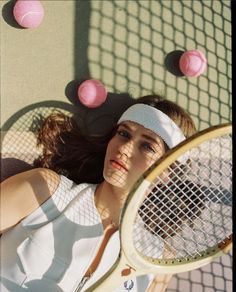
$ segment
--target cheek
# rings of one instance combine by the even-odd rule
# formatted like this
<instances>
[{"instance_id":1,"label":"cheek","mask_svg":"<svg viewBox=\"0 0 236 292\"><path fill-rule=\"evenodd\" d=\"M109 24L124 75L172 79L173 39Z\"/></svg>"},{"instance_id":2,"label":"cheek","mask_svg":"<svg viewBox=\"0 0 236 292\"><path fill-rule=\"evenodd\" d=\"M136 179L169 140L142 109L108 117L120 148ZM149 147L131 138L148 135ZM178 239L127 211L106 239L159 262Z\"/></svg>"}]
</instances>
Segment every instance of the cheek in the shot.
<instances>
[{"instance_id":1,"label":"cheek","mask_svg":"<svg viewBox=\"0 0 236 292\"><path fill-rule=\"evenodd\" d=\"M136 159L136 168L139 172L143 173L151 167L158 159L162 157L165 152L166 151L160 150L160 152L158 153L146 155L146 156L144 155L138 159Z\"/></svg>"},{"instance_id":2,"label":"cheek","mask_svg":"<svg viewBox=\"0 0 236 292\"><path fill-rule=\"evenodd\" d=\"M105 160L110 158L108 157L111 157L112 153L114 153L115 147L113 139L111 139L107 146L105 158Z\"/></svg>"},{"instance_id":3,"label":"cheek","mask_svg":"<svg viewBox=\"0 0 236 292\"><path fill-rule=\"evenodd\" d=\"M148 170L148 168L154 163L151 163L151 162L141 158L140 159L136 159L133 165L133 169L132 174L133 176L138 178L139 177L147 170Z\"/></svg>"}]
</instances>

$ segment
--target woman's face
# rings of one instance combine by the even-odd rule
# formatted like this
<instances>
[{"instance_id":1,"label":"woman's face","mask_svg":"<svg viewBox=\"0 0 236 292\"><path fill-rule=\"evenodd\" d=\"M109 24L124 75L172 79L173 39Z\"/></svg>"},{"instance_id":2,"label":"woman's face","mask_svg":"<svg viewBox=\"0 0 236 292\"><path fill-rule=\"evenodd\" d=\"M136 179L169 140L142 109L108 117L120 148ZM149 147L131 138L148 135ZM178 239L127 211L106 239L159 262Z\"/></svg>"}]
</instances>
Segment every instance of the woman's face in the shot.
<instances>
[{"instance_id":1,"label":"woman's face","mask_svg":"<svg viewBox=\"0 0 236 292\"><path fill-rule=\"evenodd\" d=\"M114 136L108 144L105 158L103 175L105 180L112 185L121 188L125 191L129 191L133 185L142 174L159 158L164 154L165 150L164 142L158 135L151 131L136 123L127 121L120 124Z\"/></svg>"}]
</instances>

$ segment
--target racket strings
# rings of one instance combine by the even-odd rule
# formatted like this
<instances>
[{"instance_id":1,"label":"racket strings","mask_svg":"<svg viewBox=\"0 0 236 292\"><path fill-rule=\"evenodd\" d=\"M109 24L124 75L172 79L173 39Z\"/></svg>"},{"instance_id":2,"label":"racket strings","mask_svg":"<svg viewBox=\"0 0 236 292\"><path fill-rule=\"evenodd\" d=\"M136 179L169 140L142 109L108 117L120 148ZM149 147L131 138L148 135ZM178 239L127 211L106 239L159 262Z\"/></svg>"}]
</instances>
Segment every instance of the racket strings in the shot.
<instances>
[{"instance_id":1,"label":"racket strings","mask_svg":"<svg viewBox=\"0 0 236 292\"><path fill-rule=\"evenodd\" d=\"M156 226L157 221L152 219L159 215L159 219L165 226L168 221L173 223L175 224L179 224L174 219L178 219L182 216L186 216L187 219L191 220L190 216L188 215L189 211L188 209L186 214L185 210L187 206L186 202L181 198L180 197L176 203L176 197L171 198L174 200L170 200L170 199L166 193L167 192L163 192L159 197L155 196L155 192L152 191L153 197L148 197L146 201L147 204L141 207L141 211L145 217L147 217L153 224L153 226ZM175 233L174 229L170 227L166 227L171 230ZM149 207L145 210L144 206L148 205L147 206ZM168 216L166 219L166 212L168 212ZM157 203L159 208L157 211ZM170 189L167 185L167 189L170 190ZM163 191L163 188L159 190ZM191 198L187 198L190 200L191 202ZM149 213L146 213L148 209ZM176 218L177 215L179 218Z\"/></svg>"},{"instance_id":2,"label":"racket strings","mask_svg":"<svg viewBox=\"0 0 236 292\"><path fill-rule=\"evenodd\" d=\"M199 180L199 183L207 185L214 185L214 186L218 185L223 187L222 179L227 180L227 172L230 177L231 169L229 166L229 161L231 161L232 152L232 148L231 144L232 139L231 135L227 135L226 137L222 138L216 138L211 140L204 143L198 148L196 148L191 151L191 155L192 163L198 166L194 169L195 168L190 169L190 173L195 174L193 178L195 181ZM228 182L229 186L232 182ZM199 174L199 179L197 178ZM195 170L194 172L191 170ZM218 179L221 178L221 180Z\"/></svg>"},{"instance_id":3,"label":"racket strings","mask_svg":"<svg viewBox=\"0 0 236 292\"><path fill-rule=\"evenodd\" d=\"M188 222L187 226L192 226L193 222L193 219L197 217L196 213L202 211L201 207L202 203L200 199L199 202L195 207L193 204L193 199L191 199L191 193L189 198L182 198L178 199L176 195L173 200L169 200L168 206L162 204L162 196L157 198L159 202L156 201L153 205L152 201L152 214L149 219L150 220L148 223L149 226L156 227L157 223L156 216L159 216L158 229L160 230L152 230L153 234L157 233L167 240L172 237L172 241L174 241L174 245L180 246L181 244L178 237L174 236L177 232L181 230L180 226L184 224L184 220ZM160 208L159 212L155 212L156 207L158 203L159 203ZM197 235L195 234L193 241L195 242ZM174 188L172 191L176 192L178 188ZM166 193L163 195L167 197ZM167 190L170 190L169 186ZM195 210L192 210L194 206ZM152 224L149 223L152 220ZM150 197L148 200L150 201ZM148 204L150 206L149 201ZM168 214L168 216L165 215Z\"/></svg>"},{"instance_id":4,"label":"racket strings","mask_svg":"<svg viewBox=\"0 0 236 292\"><path fill-rule=\"evenodd\" d=\"M206 182L205 183L205 184L218 186L222 186L223 181L216 180L216 178L227 179L227 174L230 175L229 169L226 168L228 167L222 167L224 166L223 162L216 159L215 160L215 161L210 160L210 162L206 160L203 162L199 162L199 163L198 167L199 171L198 175L201 177L199 179L200 183ZM209 169L212 168L212 170ZM213 169L214 171L214 172L212 171ZM208 165L207 167L205 166ZM197 178L196 176L195 179Z\"/></svg>"},{"instance_id":5,"label":"racket strings","mask_svg":"<svg viewBox=\"0 0 236 292\"><path fill-rule=\"evenodd\" d=\"M133 231L133 237L134 245L139 253L154 258L162 258L156 254L156 245L169 246L169 252L165 253L165 258L190 258L196 255L202 256L203 251L209 248L214 248L220 241L228 236L232 233L232 191L231 187L232 175L232 164L231 160L232 150L232 139L231 135L225 135L224 137L216 138L203 143L199 146L192 149L183 155L184 159L179 159L166 168L152 183L149 188L138 211ZM144 238L141 234L145 231L153 235L149 237L150 244L143 244Z\"/></svg>"}]
</instances>

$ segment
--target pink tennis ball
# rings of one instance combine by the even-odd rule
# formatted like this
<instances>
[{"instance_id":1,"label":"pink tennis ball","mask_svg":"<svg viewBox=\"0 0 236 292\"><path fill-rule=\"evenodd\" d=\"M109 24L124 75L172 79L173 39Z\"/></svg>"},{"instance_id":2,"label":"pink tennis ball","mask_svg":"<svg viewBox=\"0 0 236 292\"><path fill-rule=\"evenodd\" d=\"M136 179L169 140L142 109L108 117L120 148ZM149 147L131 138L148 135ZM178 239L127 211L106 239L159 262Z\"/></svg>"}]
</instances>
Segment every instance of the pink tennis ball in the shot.
<instances>
[{"instance_id":1,"label":"pink tennis ball","mask_svg":"<svg viewBox=\"0 0 236 292\"><path fill-rule=\"evenodd\" d=\"M38 0L17 0L17 1L14 6L13 10L13 14L15 18L15 19L20 26L27 28L34 28L38 27L41 23L43 19L44 15L44 10L42 5L40 1Z\"/></svg>"},{"instance_id":2,"label":"pink tennis ball","mask_svg":"<svg viewBox=\"0 0 236 292\"><path fill-rule=\"evenodd\" d=\"M94 108L99 106L106 101L107 93L106 89L103 84L99 81L94 79L84 81L79 87L78 90L78 96L81 103L90 108Z\"/></svg>"},{"instance_id":3,"label":"pink tennis ball","mask_svg":"<svg viewBox=\"0 0 236 292\"><path fill-rule=\"evenodd\" d=\"M185 52L181 55L179 63L180 67L180 69L185 76L191 77L195 77L200 75L205 71L207 63L207 61L205 56L201 51L197 50L190 50Z\"/></svg>"}]
</instances>

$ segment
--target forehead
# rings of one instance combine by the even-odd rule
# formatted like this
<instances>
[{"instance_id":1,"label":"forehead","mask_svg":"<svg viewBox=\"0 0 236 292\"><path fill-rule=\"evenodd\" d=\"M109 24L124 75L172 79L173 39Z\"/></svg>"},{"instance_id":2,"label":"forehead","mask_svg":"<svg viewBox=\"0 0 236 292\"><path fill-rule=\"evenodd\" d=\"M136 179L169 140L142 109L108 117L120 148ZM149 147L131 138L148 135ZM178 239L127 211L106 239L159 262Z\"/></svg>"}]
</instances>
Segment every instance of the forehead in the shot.
<instances>
[{"instance_id":1,"label":"forehead","mask_svg":"<svg viewBox=\"0 0 236 292\"><path fill-rule=\"evenodd\" d=\"M128 121L124 121L118 126L122 126L133 132L137 132L141 134L142 135L152 138L155 140L159 141L162 140L161 137L149 129L148 129L141 125L135 122Z\"/></svg>"}]
</instances>

